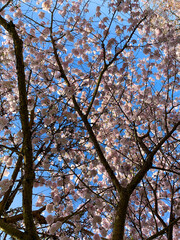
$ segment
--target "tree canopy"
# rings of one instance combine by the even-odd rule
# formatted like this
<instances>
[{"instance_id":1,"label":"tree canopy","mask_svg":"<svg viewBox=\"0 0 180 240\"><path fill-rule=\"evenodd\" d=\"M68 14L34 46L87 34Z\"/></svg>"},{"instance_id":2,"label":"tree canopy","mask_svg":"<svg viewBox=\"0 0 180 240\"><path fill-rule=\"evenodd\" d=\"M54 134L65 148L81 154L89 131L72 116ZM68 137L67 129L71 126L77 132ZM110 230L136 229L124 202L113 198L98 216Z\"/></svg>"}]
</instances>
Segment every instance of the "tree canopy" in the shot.
<instances>
[{"instance_id":1,"label":"tree canopy","mask_svg":"<svg viewBox=\"0 0 180 240\"><path fill-rule=\"evenodd\" d=\"M178 233L180 222L179 180L180 170L180 113L179 109L180 103L179 77L180 55L179 6L176 1L159 1L158 8L155 1L121 0L100 0L96 1L86 0L21 0L1 0L0 13L0 157L1 164L0 195L0 226L2 239L45 240L52 239L71 240L75 239L114 240L150 240L154 239L169 240L178 240Z\"/></svg>"}]
</instances>

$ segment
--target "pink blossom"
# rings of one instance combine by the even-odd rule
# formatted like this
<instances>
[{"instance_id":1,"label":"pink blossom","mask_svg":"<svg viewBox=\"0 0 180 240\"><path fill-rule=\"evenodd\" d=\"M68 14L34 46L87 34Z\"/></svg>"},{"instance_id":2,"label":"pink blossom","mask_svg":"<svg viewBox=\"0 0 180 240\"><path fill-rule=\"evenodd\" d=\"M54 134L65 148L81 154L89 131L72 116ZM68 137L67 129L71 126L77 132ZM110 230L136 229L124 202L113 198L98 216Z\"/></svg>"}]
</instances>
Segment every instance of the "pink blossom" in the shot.
<instances>
[{"instance_id":1,"label":"pink blossom","mask_svg":"<svg viewBox=\"0 0 180 240\"><path fill-rule=\"evenodd\" d=\"M101 216L96 215L96 216L93 217L93 219L96 223L100 224L101 222Z\"/></svg>"},{"instance_id":2,"label":"pink blossom","mask_svg":"<svg viewBox=\"0 0 180 240\"><path fill-rule=\"evenodd\" d=\"M59 221L57 221L56 224L56 228L59 229L62 225L63 224Z\"/></svg>"},{"instance_id":3,"label":"pink blossom","mask_svg":"<svg viewBox=\"0 0 180 240\"><path fill-rule=\"evenodd\" d=\"M5 169L4 174L5 178L6 177L11 173L6 169Z\"/></svg>"},{"instance_id":4,"label":"pink blossom","mask_svg":"<svg viewBox=\"0 0 180 240\"><path fill-rule=\"evenodd\" d=\"M49 215L46 217L46 221L48 224L52 224L54 222L54 218L53 215Z\"/></svg>"},{"instance_id":5,"label":"pink blossom","mask_svg":"<svg viewBox=\"0 0 180 240\"><path fill-rule=\"evenodd\" d=\"M33 205L32 214L38 213L47 220L44 225L35 218L34 222L40 239L55 237L62 240L73 240L73 238L93 239L112 238L114 226L124 212L126 218L121 228L125 229L123 239L128 239L131 235L134 240L148 239L164 227L164 222L168 224L167 213L171 210L177 219L179 212L178 152L179 126L179 52L179 37L177 29L177 14L173 15L164 3L157 8L152 3L148 7L137 0L88 1L78 0L42 0L32 1L28 0L14 1L2 0L1 23L0 34L2 42L0 48L0 155L1 165L0 198L6 202L2 217L4 221L25 211L22 201L18 201L18 195L23 197L24 202L27 189L30 199L28 210L31 210L31 200ZM14 230L27 228L27 222L23 219L13 226ZM172 239L178 239L178 227L176 223L173 227ZM127 200L127 209L119 206L124 206ZM15 206L10 202L15 199ZM36 178L29 179L31 174ZM158 238L166 239L165 235Z\"/></svg>"},{"instance_id":6,"label":"pink blossom","mask_svg":"<svg viewBox=\"0 0 180 240\"><path fill-rule=\"evenodd\" d=\"M34 181L33 185L35 188L39 187L39 183L36 181Z\"/></svg>"},{"instance_id":7,"label":"pink blossom","mask_svg":"<svg viewBox=\"0 0 180 240\"><path fill-rule=\"evenodd\" d=\"M49 230L50 233L53 234L57 231L55 230L57 230L61 227L62 223L58 221L57 222L52 224Z\"/></svg>"},{"instance_id":8,"label":"pink blossom","mask_svg":"<svg viewBox=\"0 0 180 240\"><path fill-rule=\"evenodd\" d=\"M94 240L100 240L101 239L99 235L100 234L95 234L93 237Z\"/></svg>"},{"instance_id":9,"label":"pink blossom","mask_svg":"<svg viewBox=\"0 0 180 240\"><path fill-rule=\"evenodd\" d=\"M10 12L14 12L15 11L15 7L13 6L9 8L9 10Z\"/></svg>"},{"instance_id":10,"label":"pink blossom","mask_svg":"<svg viewBox=\"0 0 180 240\"><path fill-rule=\"evenodd\" d=\"M43 2L42 5L42 9L46 11L49 11L51 7L52 3L52 1L51 0L47 0Z\"/></svg>"},{"instance_id":11,"label":"pink blossom","mask_svg":"<svg viewBox=\"0 0 180 240\"><path fill-rule=\"evenodd\" d=\"M45 197L44 195L40 195L39 197L38 195L38 201L37 199L36 205L37 207L42 206L43 201L44 203Z\"/></svg>"},{"instance_id":12,"label":"pink blossom","mask_svg":"<svg viewBox=\"0 0 180 240\"><path fill-rule=\"evenodd\" d=\"M54 234L56 232L57 228L56 223L53 223L50 228L49 230L50 234Z\"/></svg>"},{"instance_id":13,"label":"pink blossom","mask_svg":"<svg viewBox=\"0 0 180 240\"><path fill-rule=\"evenodd\" d=\"M53 204L47 204L46 207L46 211L49 213L51 213L53 210L54 209Z\"/></svg>"},{"instance_id":14,"label":"pink blossom","mask_svg":"<svg viewBox=\"0 0 180 240\"><path fill-rule=\"evenodd\" d=\"M20 18L22 16L22 12L21 9L18 8L13 15L15 17Z\"/></svg>"},{"instance_id":15,"label":"pink blossom","mask_svg":"<svg viewBox=\"0 0 180 240\"><path fill-rule=\"evenodd\" d=\"M80 55L79 54L79 51L76 49L72 49L72 53L76 56Z\"/></svg>"},{"instance_id":16,"label":"pink blossom","mask_svg":"<svg viewBox=\"0 0 180 240\"><path fill-rule=\"evenodd\" d=\"M6 166L9 167L12 165L13 160L12 156L11 158L10 156L6 162Z\"/></svg>"},{"instance_id":17,"label":"pink blossom","mask_svg":"<svg viewBox=\"0 0 180 240\"><path fill-rule=\"evenodd\" d=\"M71 34L70 30L69 33L68 31L66 35L67 39L68 40L71 42L75 41L74 40L74 36Z\"/></svg>"},{"instance_id":18,"label":"pink blossom","mask_svg":"<svg viewBox=\"0 0 180 240\"><path fill-rule=\"evenodd\" d=\"M2 197L12 184L12 180L6 179L2 180L0 182L0 199Z\"/></svg>"},{"instance_id":19,"label":"pink blossom","mask_svg":"<svg viewBox=\"0 0 180 240\"><path fill-rule=\"evenodd\" d=\"M13 19L10 15L6 15L5 17L8 21L12 21Z\"/></svg>"},{"instance_id":20,"label":"pink blossom","mask_svg":"<svg viewBox=\"0 0 180 240\"><path fill-rule=\"evenodd\" d=\"M53 199L54 204L57 205L58 205L59 201L60 203L60 199L59 195L55 195Z\"/></svg>"},{"instance_id":21,"label":"pink blossom","mask_svg":"<svg viewBox=\"0 0 180 240\"><path fill-rule=\"evenodd\" d=\"M100 9L99 5L96 9L96 17L100 17L101 15Z\"/></svg>"},{"instance_id":22,"label":"pink blossom","mask_svg":"<svg viewBox=\"0 0 180 240\"><path fill-rule=\"evenodd\" d=\"M1 117L0 118L0 130L1 130L7 125L8 121L5 117L5 116Z\"/></svg>"},{"instance_id":23,"label":"pink blossom","mask_svg":"<svg viewBox=\"0 0 180 240\"><path fill-rule=\"evenodd\" d=\"M45 13L44 12L40 12L38 15L40 19L43 19L45 15Z\"/></svg>"}]
</instances>

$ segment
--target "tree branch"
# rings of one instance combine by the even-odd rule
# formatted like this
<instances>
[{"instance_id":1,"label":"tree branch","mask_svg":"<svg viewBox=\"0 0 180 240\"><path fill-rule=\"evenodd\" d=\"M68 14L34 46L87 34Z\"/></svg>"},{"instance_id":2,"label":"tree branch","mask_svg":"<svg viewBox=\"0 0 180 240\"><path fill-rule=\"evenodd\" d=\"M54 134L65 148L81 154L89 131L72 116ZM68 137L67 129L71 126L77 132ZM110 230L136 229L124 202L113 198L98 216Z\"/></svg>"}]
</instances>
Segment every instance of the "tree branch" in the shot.
<instances>
[{"instance_id":1,"label":"tree branch","mask_svg":"<svg viewBox=\"0 0 180 240\"><path fill-rule=\"evenodd\" d=\"M81 118L85 126L93 143L100 160L102 164L105 168L113 184L117 190L119 194L120 194L123 188L121 186L112 169L104 156L104 155L99 144L93 131L92 128L89 123L86 116L85 116L81 110L79 105L76 100L74 94L72 95L72 99L74 106L75 109ZM52 35L52 29L51 31L51 39L53 47L53 49L56 61L58 65L61 76L65 81L67 85L68 86L70 87L71 85L65 73L62 65L59 59L59 58L56 47L55 42Z\"/></svg>"},{"instance_id":2,"label":"tree branch","mask_svg":"<svg viewBox=\"0 0 180 240\"><path fill-rule=\"evenodd\" d=\"M180 220L180 217L179 217L173 221L166 227L162 230L158 232L152 236L146 239L147 240L151 240L156 238L164 234L165 233L167 233L165 232Z\"/></svg>"},{"instance_id":3,"label":"tree branch","mask_svg":"<svg viewBox=\"0 0 180 240\"><path fill-rule=\"evenodd\" d=\"M12 193L11 191L13 187L13 185L11 186L9 188L7 192L6 190L6 194L5 192L3 199L0 203L0 213L2 216L3 211L6 206L7 203L10 199L10 194ZM16 179L20 169L22 165L22 159L23 159L22 155L20 155L17 161L16 166L13 172L12 177L13 183L14 185L14 183Z\"/></svg>"},{"instance_id":4,"label":"tree branch","mask_svg":"<svg viewBox=\"0 0 180 240\"><path fill-rule=\"evenodd\" d=\"M1 219L0 220L0 230L2 230L2 231L7 233L8 234L12 237L14 237L19 240L23 240L27 239L26 236L26 234L17 229L10 224L3 221L5 220Z\"/></svg>"},{"instance_id":5,"label":"tree branch","mask_svg":"<svg viewBox=\"0 0 180 240\"><path fill-rule=\"evenodd\" d=\"M10 0L0 9L0 13L1 12L14 0Z\"/></svg>"},{"instance_id":6,"label":"tree branch","mask_svg":"<svg viewBox=\"0 0 180 240\"><path fill-rule=\"evenodd\" d=\"M39 240L34 223L33 219L32 210L32 195L33 183L35 176L33 168L32 144L31 141L31 131L29 125L27 99L26 85L25 72L23 56L23 42L20 38L12 21L8 22L2 17L0 15L0 24L6 29L13 39L15 55L16 63L16 67L18 83L19 98L20 112L20 118L22 127L23 135L23 147L22 151L24 155L24 166L23 189L23 213L26 230L28 236L27 240L29 239Z\"/></svg>"},{"instance_id":7,"label":"tree branch","mask_svg":"<svg viewBox=\"0 0 180 240\"><path fill-rule=\"evenodd\" d=\"M133 177L131 181L128 185L128 187L127 187L129 192L132 193L133 191L143 178L147 172L152 166L152 164L154 156L164 143L172 134L177 128L180 124L180 121L179 120L174 126L171 131L168 132L154 148L152 151L147 150L149 149L145 146L145 144L143 143L144 146L142 146L143 148L146 147L146 154L149 151L149 154L147 154L146 161L144 163L142 167L137 174ZM140 142L141 146L142 144L142 142Z\"/></svg>"}]
</instances>

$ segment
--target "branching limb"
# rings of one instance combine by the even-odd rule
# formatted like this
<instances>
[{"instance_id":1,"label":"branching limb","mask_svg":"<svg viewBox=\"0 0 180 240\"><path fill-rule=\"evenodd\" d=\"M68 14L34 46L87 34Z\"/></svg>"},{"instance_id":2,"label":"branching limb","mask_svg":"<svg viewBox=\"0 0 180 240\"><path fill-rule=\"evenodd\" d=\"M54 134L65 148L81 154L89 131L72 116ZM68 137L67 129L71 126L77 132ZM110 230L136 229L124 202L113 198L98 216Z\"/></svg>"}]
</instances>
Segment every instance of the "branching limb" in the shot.
<instances>
[{"instance_id":1,"label":"branching limb","mask_svg":"<svg viewBox=\"0 0 180 240\"><path fill-rule=\"evenodd\" d=\"M179 217L173 221L166 227L152 236L146 239L147 240L151 240L155 239L160 236L162 236L165 232L166 234L167 230L177 223L180 219L180 217Z\"/></svg>"},{"instance_id":2,"label":"branching limb","mask_svg":"<svg viewBox=\"0 0 180 240\"><path fill-rule=\"evenodd\" d=\"M7 233L8 234L12 237L14 237L19 240L22 240L27 239L26 236L26 234L17 229L10 224L5 222L4 219L0 219L0 230Z\"/></svg>"},{"instance_id":3,"label":"branching limb","mask_svg":"<svg viewBox=\"0 0 180 240\"><path fill-rule=\"evenodd\" d=\"M180 125L180 121L174 125L174 126L160 141L154 148L152 151L149 151L148 149L142 141L143 140L139 138L139 142L146 151L147 155L146 160L143 165L142 167L137 174L136 174L128 185L128 192L129 190L132 194L133 191L143 178L147 172L152 166L152 164L154 156L164 143L173 133L178 127Z\"/></svg>"},{"instance_id":4,"label":"branching limb","mask_svg":"<svg viewBox=\"0 0 180 240\"><path fill-rule=\"evenodd\" d=\"M98 142L90 124L89 123L87 118L83 113L78 103L77 102L75 97L73 93L72 98L72 99L74 106L75 109L81 118L85 126L93 143L100 160L102 164L105 168L113 184L117 190L119 194L121 193L122 189L122 188L112 169L104 156L104 155ZM51 30L51 39L53 47L53 49L56 61L58 65L61 76L65 81L68 87L72 86L71 85L65 73L62 65L59 58L57 51L55 42L52 35L52 28Z\"/></svg>"},{"instance_id":5,"label":"branching limb","mask_svg":"<svg viewBox=\"0 0 180 240\"><path fill-rule=\"evenodd\" d=\"M10 0L0 9L0 13L1 12L14 0Z\"/></svg>"},{"instance_id":6,"label":"branching limb","mask_svg":"<svg viewBox=\"0 0 180 240\"><path fill-rule=\"evenodd\" d=\"M22 127L23 137L23 147L22 151L24 156L24 165L23 188L23 213L24 221L26 229L27 237L26 239L29 240L33 239L35 240L39 240L38 234L37 234L33 218L32 211L32 195L33 183L35 176L33 165L32 147L31 136L31 130L29 126L28 112L27 101L26 80L25 75L25 71L23 55L23 42L17 33L16 28L12 21L8 22L4 18L0 16L0 24L11 36L13 40L14 46L15 55L16 63L16 71L18 82L19 99L20 113L20 119Z\"/></svg>"},{"instance_id":7,"label":"branching limb","mask_svg":"<svg viewBox=\"0 0 180 240\"><path fill-rule=\"evenodd\" d=\"M3 199L0 203L0 213L1 215L3 211L6 206L7 201L9 201L10 196L12 192L11 193L13 186L13 185L16 179L20 169L22 165L22 161L23 159L22 155L20 155L17 161L16 166L13 172L12 176L11 180L12 178L13 183L9 188L4 195Z\"/></svg>"}]
</instances>

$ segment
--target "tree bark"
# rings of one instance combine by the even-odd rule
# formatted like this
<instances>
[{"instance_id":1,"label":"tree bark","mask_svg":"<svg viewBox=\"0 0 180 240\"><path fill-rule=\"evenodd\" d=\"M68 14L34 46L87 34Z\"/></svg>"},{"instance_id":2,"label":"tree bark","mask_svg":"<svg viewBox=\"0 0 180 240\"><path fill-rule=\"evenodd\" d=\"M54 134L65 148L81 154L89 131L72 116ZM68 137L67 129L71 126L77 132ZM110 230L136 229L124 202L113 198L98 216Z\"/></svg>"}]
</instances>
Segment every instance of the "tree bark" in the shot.
<instances>
[{"instance_id":1,"label":"tree bark","mask_svg":"<svg viewBox=\"0 0 180 240\"><path fill-rule=\"evenodd\" d=\"M120 200L118 204L115 216L113 229L112 240L123 240L124 238L124 231L126 216L128 205L129 200L130 196L127 191L126 192L124 188L120 196Z\"/></svg>"},{"instance_id":2,"label":"tree bark","mask_svg":"<svg viewBox=\"0 0 180 240\"><path fill-rule=\"evenodd\" d=\"M8 22L2 17L0 15L0 24L6 29L13 39L15 55L16 63L16 71L18 83L19 99L20 115L20 119L22 127L23 137L23 146L22 151L24 158L24 165L23 188L23 215L26 232L26 240L39 240L39 239L34 222L33 218L32 209L32 199L33 183L35 176L33 165L32 143L31 140L31 131L29 125L28 112L27 99L26 84L24 64L23 55L23 42L20 38L12 21Z\"/></svg>"}]
</instances>

